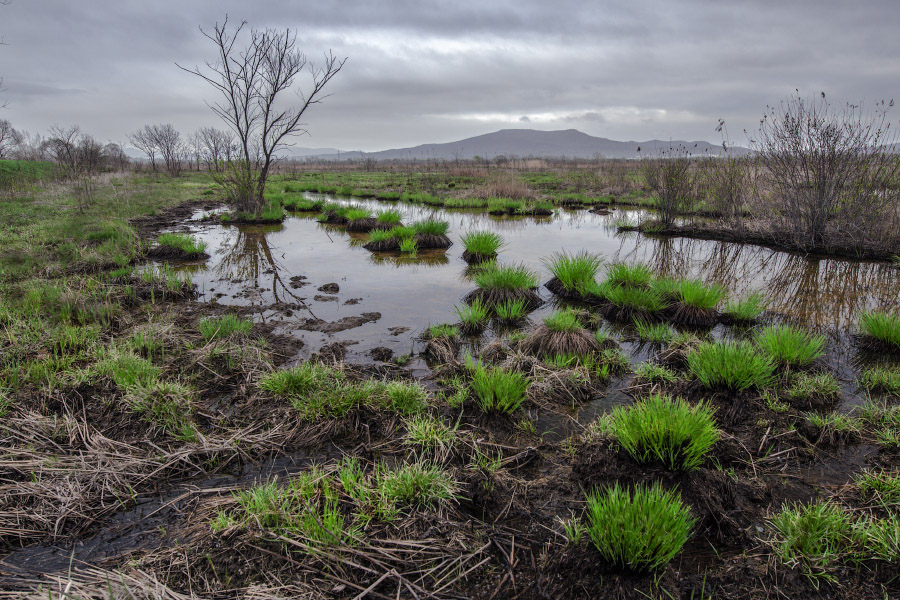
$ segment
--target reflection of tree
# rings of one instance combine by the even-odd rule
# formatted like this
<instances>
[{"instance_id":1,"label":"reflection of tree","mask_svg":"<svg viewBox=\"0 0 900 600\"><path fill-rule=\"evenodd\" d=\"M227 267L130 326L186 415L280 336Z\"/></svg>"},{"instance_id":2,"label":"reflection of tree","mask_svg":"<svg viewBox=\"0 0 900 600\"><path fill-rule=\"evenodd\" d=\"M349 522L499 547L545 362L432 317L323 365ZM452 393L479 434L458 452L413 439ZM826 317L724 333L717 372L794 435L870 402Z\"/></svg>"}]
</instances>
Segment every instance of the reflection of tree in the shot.
<instances>
[{"instance_id":1,"label":"reflection of tree","mask_svg":"<svg viewBox=\"0 0 900 600\"><path fill-rule=\"evenodd\" d=\"M889 264L828 259L817 259L756 246L683 238L654 238L639 236L632 247L616 256L618 260L636 261L643 260L652 266L658 274L681 278L696 277L708 282L718 282L725 286L730 295L738 297L759 290L768 296L771 310L799 318L813 325L842 327L857 320L859 313L877 306L897 303L900 288L897 269Z\"/></svg>"},{"instance_id":2,"label":"reflection of tree","mask_svg":"<svg viewBox=\"0 0 900 600\"><path fill-rule=\"evenodd\" d=\"M229 237L224 240L219 251L223 256L217 268L219 274L232 280L252 283L253 287L259 288L264 279L271 278L271 291L275 303L296 303L309 310L303 299L298 296L286 285L281 276L282 266L278 263L268 242L268 234L283 229L281 225L274 226L253 226L228 228Z\"/></svg>"}]
</instances>

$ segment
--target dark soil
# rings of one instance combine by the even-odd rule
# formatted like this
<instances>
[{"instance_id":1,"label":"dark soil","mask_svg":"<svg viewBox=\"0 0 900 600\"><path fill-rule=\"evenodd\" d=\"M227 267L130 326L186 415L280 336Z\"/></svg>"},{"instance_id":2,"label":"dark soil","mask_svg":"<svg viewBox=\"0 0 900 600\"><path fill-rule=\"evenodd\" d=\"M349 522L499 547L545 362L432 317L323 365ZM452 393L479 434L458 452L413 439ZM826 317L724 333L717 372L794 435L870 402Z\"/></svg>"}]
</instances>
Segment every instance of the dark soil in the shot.
<instances>
[{"instance_id":1,"label":"dark soil","mask_svg":"<svg viewBox=\"0 0 900 600\"><path fill-rule=\"evenodd\" d=\"M154 260L184 261L207 260L210 256L206 252L194 253L189 253L180 248L165 246L156 246L148 250L147 257Z\"/></svg>"},{"instance_id":2,"label":"dark soil","mask_svg":"<svg viewBox=\"0 0 900 600\"><path fill-rule=\"evenodd\" d=\"M497 255L496 253L489 254L473 253L469 252L469 250L465 250L462 255L464 261L471 265L475 264L479 264L483 262L488 262L496 259Z\"/></svg>"}]
</instances>

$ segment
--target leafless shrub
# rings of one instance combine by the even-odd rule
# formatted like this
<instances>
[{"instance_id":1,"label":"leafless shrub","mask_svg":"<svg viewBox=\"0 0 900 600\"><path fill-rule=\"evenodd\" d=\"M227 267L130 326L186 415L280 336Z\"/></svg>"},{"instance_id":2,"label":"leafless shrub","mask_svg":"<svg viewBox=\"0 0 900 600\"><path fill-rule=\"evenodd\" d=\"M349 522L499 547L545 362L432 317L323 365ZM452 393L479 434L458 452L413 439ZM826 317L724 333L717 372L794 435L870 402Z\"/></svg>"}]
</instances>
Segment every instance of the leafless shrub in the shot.
<instances>
[{"instance_id":1,"label":"leafless shrub","mask_svg":"<svg viewBox=\"0 0 900 600\"><path fill-rule=\"evenodd\" d=\"M896 183L900 174L900 156L896 152L897 134L886 117L894 101L877 103L872 111L850 103L836 109L823 94L813 99L804 99L798 94L785 99L776 107L769 107L751 144L764 170L768 192L767 203L775 208L773 212L780 230L795 237L798 246L809 249L821 249L838 239L845 247L862 249L873 245L890 246L899 236L897 207L900 200L900 187Z\"/></svg>"},{"instance_id":2,"label":"leafless shrub","mask_svg":"<svg viewBox=\"0 0 900 600\"><path fill-rule=\"evenodd\" d=\"M653 193L657 200L658 216L661 223L666 226L672 225L676 217L692 206L696 195L696 177L692 164L692 156L686 148L671 148L661 152L658 156L642 158L640 169L647 186Z\"/></svg>"}]
</instances>

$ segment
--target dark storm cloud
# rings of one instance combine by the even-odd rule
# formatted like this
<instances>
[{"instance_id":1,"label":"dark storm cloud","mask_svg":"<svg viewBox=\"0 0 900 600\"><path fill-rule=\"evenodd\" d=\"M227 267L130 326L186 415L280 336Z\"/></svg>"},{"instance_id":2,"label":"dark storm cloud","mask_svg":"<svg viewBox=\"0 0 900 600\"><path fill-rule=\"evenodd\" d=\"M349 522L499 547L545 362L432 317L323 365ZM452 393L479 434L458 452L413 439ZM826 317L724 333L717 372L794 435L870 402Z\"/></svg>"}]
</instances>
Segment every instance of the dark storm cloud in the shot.
<instances>
[{"instance_id":1,"label":"dark storm cloud","mask_svg":"<svg viewBox=\"0 0 900 600\"><path fill-rule=\"evenodd\" d=\"M824 90L836 102L900 97L900 17L894 1L849 3L813 1L781 2L645 2L637 3L559 2L287 1L150 2L129 0L83 3L60 0L15 0L0 10L0 33L8 45L0 48L0 69L10 106L1 116L26 129L42 132L51 123L77 123L101 139L119 139L148 122L171 122L184 131L218 123L203 101L215 99L211 89L174 66L175 61L190 67L211 57L213 48L196 27L210 27L227 13L256 27L294 27L311 60L329 49L351 59L330 87L331 96L308 113L309 136L297 140L298 145L370 150L457 139L506 127L577 128L592 134L619 139L678 138L718 140L714 128L718 118L725 118L732 138L743 142L742 129L755 127L766 107L798 88L809 95Z\"/></svg>"}]
</instances>

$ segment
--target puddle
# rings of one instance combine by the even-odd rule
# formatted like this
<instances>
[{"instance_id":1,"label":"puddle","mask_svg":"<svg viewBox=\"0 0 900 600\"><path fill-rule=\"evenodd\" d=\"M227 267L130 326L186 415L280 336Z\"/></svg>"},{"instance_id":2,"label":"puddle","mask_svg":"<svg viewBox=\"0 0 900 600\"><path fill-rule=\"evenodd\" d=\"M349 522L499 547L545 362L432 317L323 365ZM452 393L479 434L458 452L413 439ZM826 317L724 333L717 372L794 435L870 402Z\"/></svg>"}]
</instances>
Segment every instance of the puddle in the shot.
<instances>
[{"instance_id":1,"label":"puddle","mask_svg":"<svg viewBox=\"0 0 900 600\"><path fill-rule=\"evenodd\" d=\"M422 347L418 337L429 325L456 320L454 308L474 286L467 276L460 236L473 229L488 229L499 232L506 241L498 260L525 264L539 272L543 283L551 277L542 261L557 251L592 251L611 261L644 261L660 275L698 278L721 283L734 298L759 290L768 296L772 313L828 333L829 343L825 360L844 383L846 394L858 394L853 383L858 367L884 358L859 355L849 336L861 311L895 305L900 299L900 269L885 263L815 258L749 245L681 238L663 239L636 233L616 233L614 223L621 218L639 220L642 210L615 210L605 216L583 211L558 210L552 218L492 217L483 212L434 208L418 205L326 197L328 201L351 202L376 211L389 206L401 212L405 223L427 218L449 221L452 247L445 251L422 251L415 257L369 252L362 247L369 236L318 223L311 214L296 214L276 226L228 226L198 222L201 211L189 223L195 236L207 243L208 262L179 267L190 271L203 299L221 304L260 307L260 319L277 323L276 332L296 336L306 342L299 361L329 344L345 344L347 360L369 362L372 350L387 348L396 356L415 355ZM549 302L530 315L533 323L554 309L555 302ZM424 361L415 357L409 365L417 372L428 372ZM496 335L489 330L483 340L470 342L475 347ZM552 301L552 295L541 287L541 298ZM342 326L359 317L360 325L346 328ZM714 335L730 335L719 326ZM321 320L336 325L322 327Z\"/></svg>"}]
</instances>

